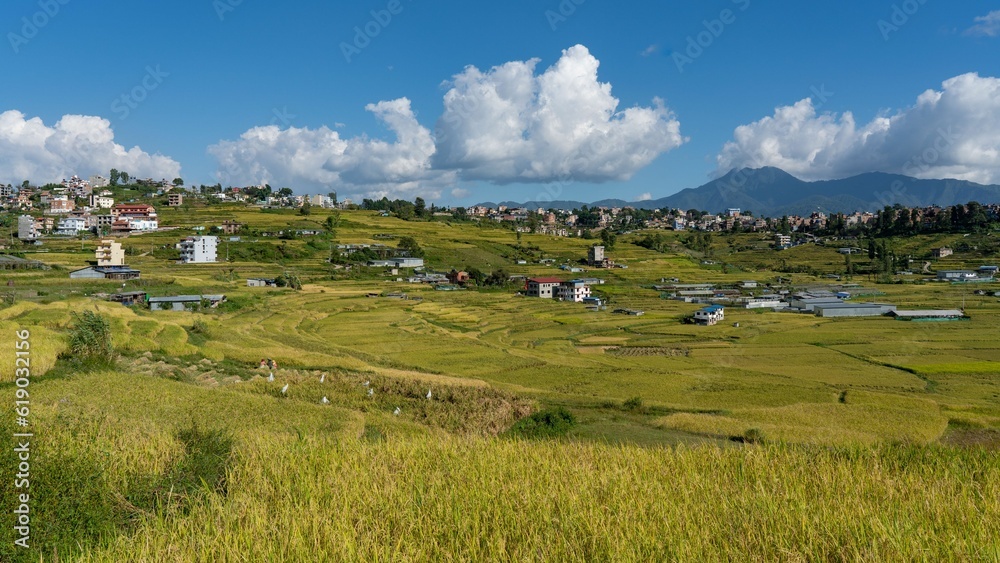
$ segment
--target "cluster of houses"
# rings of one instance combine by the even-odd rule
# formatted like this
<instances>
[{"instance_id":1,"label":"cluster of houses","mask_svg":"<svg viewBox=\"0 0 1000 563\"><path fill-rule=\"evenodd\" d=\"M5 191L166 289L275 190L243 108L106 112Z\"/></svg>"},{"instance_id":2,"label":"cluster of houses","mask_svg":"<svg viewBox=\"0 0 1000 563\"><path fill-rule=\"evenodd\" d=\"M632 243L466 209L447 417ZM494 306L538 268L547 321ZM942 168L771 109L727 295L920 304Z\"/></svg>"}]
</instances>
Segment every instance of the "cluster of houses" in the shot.
<instances>
[{"instance_id":1,"label":"cluster of houses","mask_svg":"<svg viewBox=\"0 0 1000 563\"><path fill-rule=\"evenodd\" d=\"M661 297L708 305L694 313L692 320L700 325L714 325L724 319L724 305L749 309L768 308L778 311L813 315L825 318L890 316L902 320L959 320L968 318L962 310L935 310L903 311L888 303L852 301L856 298L881 294L866 290L855 284L851 284L831 289L816 288L805 291L792 292L788 290L773 291L769 289L758 295L753 292L747 294L745 290L758 288L757 282L747 281L728 287L717 287L713 284L675 284L655 287L664 291Z\"/></svg>"},{"instance_id":2,"label":"cluster of houses","mask_svg":"<svg viewBox=\"0 0 1000 563\"><path fill-rule=\"evenodd\" d=\"M104 279L120 281L140 279L141 272L129 266L126 262L126 253L121 243L113 239L105 239L100 241L95 251L96 265L91 266L73 271L68 275L72 279ZM217 247L218 237L212 236L186 237L176 245L181 252L181 263L213 263L217 261Z\"/></svg>"},{"instance_id":3,"label":"cluster of houses","mask_svg":"<svg viewBox=\"0 0 1000 563\"><path fill-rule=\"evenodd\" d=\"M47 215L36 217L27 214L19 216L17 226L18 238L25 242L33 242L47 234L62 236L75 236L85 232L122 236L133 233L156 231L159 226L156 210L152 205L131 203L115 204L111 197L92 195L92 206L77 209L73 199L58 199L51 203L55 204L46 211Z\"/></svg>"}]
</instances>

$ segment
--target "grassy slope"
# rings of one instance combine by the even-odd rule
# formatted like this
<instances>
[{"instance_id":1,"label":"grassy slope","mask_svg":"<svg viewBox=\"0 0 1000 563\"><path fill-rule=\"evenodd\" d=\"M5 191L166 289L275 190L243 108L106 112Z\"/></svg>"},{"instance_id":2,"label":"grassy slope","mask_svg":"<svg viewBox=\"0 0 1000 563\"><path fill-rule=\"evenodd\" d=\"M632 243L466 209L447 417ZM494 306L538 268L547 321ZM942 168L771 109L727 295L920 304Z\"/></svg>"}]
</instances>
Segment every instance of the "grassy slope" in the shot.
<instances>
[{"instance_id":1,"label":"grassy slope","mask_svg":"<svg viewBox=\"0 0 1000 563\"><path fill-rule=\"evenodd\" d=\"M317 553L333 559L525 559L719 559L739 553L760 559L827 559L996 558L998 472L996 454L938 446L916 447L891 444L995 442L1000 420L1000 357L994 345L1000 310L996 301L949 285L878 286L887 300L909 307L951 307L966 299L972 322L920 324L874 319L829 320L807 316L727 310L727 326L693 327L676 322L696 306L663 300L647 285L675 275L684 281L772 279L774 272L747 272L749 261L774 260L773 251L731 254L727 262L749 257L741 272L707 268L683 253L658 254L621 242L614 256L632 267L603 273L615 305L645 309L643 318L588 312L577 305L530 300L501 292L437 292L392 281L378 271L334 283L321 251L282 264L236 263L179 268L147 255L132 258L153 293L224 292L244 306L206 314L138 312L81 297L116 285L66 280L65 270L11 275L16 289L41 291L40 299L0 309L0 330L31 327L36 375L53 367L71 311L92 306L113 317L117 344L139 368L132 372L40 379L32 385L36 419L52 457L39 459L40 522L54 522L76 509L55 498L145 497L128 487L186 464L182 432L190 421L236 433L225 491L210 488L167 510L94 500L98 520L113 522L83 535L88 556L100 561L151 560L173 552L179 559L242 560L266 554L273 560L299 560ZM407 223L366 213L344 213L340 242L379 242L374 233L413 234L437 267L504 267L514 273L558 275L553 267L513 264L515 237L507 230L462 225ZM573 409L583 419L573 440L649 445L710 443L753 430L769 439L809 444L847 444L843 450L798 447L665 449L581 443L515 443L495 439L447 437L424 423L464 434L490 434L511 421L518 403L489 395L486 386ZM304 221L291 213L259 213L234 207L168 215L168 220L192 226L230 218L274 229ZM245 289L242 277L296 271L310 283L303 292ZM526 235L524 241L563 261L584 255L587 241ZM832 250L800 246L787 259L835 271L844 261ZM88 260L76 243L50 243L43 260L72 270ZM125 244L148 250L187 233L181 231L129 238ZM276 358L283 368L269 385L253 367L262 356ZM366 292L402 290L423 300L365 299ZM100 475L67 492L69 472ZM319 388L315 369L338 376L334 387ZM378 397L368 402L357 382L371 379ZM40 540L69 537L39 525ZM638 395L643 407L629 411L621 403ZM435 402L420 402L424 388L436 389ZM2 347L0 362L12 365L12 350ZM799 284L820 283L819 279L794 273ZM305 240L284 243L306 252ZM288 382L289 399L276 390Z\"/></svg>"}]
</instances>

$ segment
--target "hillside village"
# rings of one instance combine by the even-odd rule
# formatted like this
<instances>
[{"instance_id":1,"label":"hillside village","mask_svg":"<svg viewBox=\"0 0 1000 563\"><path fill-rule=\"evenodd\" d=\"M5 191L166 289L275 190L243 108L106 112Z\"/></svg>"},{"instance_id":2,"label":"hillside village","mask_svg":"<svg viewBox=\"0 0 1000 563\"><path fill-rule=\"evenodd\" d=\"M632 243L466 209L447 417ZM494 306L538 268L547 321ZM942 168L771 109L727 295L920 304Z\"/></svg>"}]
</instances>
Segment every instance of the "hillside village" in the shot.
<instances>
[{"instance_id":1,"label":"hillside village","mask_svg":"<svg viewBox=\"0 0 1000 563\"><path fill-rule=\"evenodd\" d=\"M466 272L464 263L427 263L415 240L395 245L379 242L355 244L330 241L330 264L347 272L362 265L369 274L446 291L486 285L501 286L529 297L581 303L594 312L608 309L609 294L600 288L606 280L588 273L629 267L612 259L618 237L642 231L646 237L632 240L634 244L656 250L664 245L660 231L703 233L692 239L680 238L693 251L709 249L711 234L761 234L773 250L788 250L804 244L836 246L845 259L850 278L851 255L866 252L856 233L914 229L931 231L947 225L996 221L1000 206L972 204L944 209L936 207L908 209L897 206L874 213L834 214L813 213L810 217L763 218L736 208L715 214L694 210L642 210L630 207L601 207L566 210L474 206L466 208L428 206L420 197L414 202L365 199L360 205L329 195L295 195L287 187L273 192L269 185L224 189L220 186L183 187L183 180L168 181L138 180L122 186L123 174L112 170L113 181L96 175L85 181L75 176L57 185L4 187L0 192L4 209L17 216L16 235L21 247L43 245L48 241L93 237L98 243L91 265L68 272L69 279L101 279L125 282L143 279L141 269L130 266L121 241L145 234L179 232L171 246L178 265L228 263L230 245L263 238L319 238L334 227L269 230L230 219L180 230L181 225L162 224L155 204L171 210L235 206L258 211L297 210L300 217L309 217L314 206L319 214L369 210L407 220L486 223L514 232L519 242L525 234L601 240L588 244L586 256L558 262L544 256L513 261L523 272L494 272L489 281L480 271ZM724 307L806 313L821 316L914 316L890 304L873 302L874 294L855 282L799 288L780 279L768 281L747 280L728 284L704 283L698 279L648 285L659 292L662 298L707 306L685 317L688 321L711 326L724 319ZM875 247L869 238L869 259L885 259L880 276L893 273L924 280L971 283L993 281L997 267L986 263L975 269L927 269L931 262L950 258L955 250L945 246L931 249L920 272L901 271L923 257L898 258L893 250ZM297 286L285 276L248 279L248 286ZM150 305L150 294L138 291L121 298L124 288L108 299ZM966 314L945 308L943 313L924 309L920 318L962 319ZM564 271L578 276L534 275L538 267ZM399 236L373 233L371 238L391 241ZM642 315L642 310L618 308L614 312ZM212 299L213 307L224 299ZM201 299L186 300L197 305Z\"/></svg>"}]
</instances>

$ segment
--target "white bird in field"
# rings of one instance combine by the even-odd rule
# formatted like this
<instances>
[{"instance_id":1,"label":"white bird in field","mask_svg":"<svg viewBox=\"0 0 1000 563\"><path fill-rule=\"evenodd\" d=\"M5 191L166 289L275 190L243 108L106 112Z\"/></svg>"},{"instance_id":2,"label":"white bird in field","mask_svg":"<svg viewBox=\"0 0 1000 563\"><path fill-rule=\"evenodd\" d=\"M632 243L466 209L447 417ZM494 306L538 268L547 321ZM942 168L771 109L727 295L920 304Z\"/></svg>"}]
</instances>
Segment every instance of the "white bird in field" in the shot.
<instances>
[{"instance_id":1,"label":"white bird in field","mask_svg":"<svg viewBox=\"0 0 1000 563\"><path fill-rule=\"evenodd\" d=\"M324 383L325 381L325 374L324 372L321 376L320 383Z\"/></svg>"},{"instance_id":2,"label":"white bird in field","mask_svg":"<svg viewBox=\"0 0 1000 563\"><path fill-rule=\"evenodd\" d=\"M429 401L432 397L432 393L430 389L429 389L427 394L426 397Z\"/></svg>"},{"instance_id":3,"label":"white bird in field","mask_svg":"<svg viewBox=\"0 0 1000 563\"><path fill-rule=\"evenodd\" d=\"M286 394L287 391L289 387L289 384L286 384L282 387L281 392L282 394Z\"/></svg>"},{"instance_id":4,"label":"white bird in field","mask_svg":"<svg viewBox=\"0 0 1000 563\"><path fill-rule=\"evenodd\" d=\"M368 396L373 396L374 392L374 390L370 388L368 390Z\"/></svg>"},{"instance_id":5,"label":"white bird in field","mask_svg":"<svg viewBox=\"0 0 1000 563\"><path fill-rule=\"evenodd\" d=\"M329 404L329 402L330 402L326 396L324 396L323 398L322 396L321 403L324 404Z\"/></svg>"},{"instance_id":6,"label":"white bird in field","mask_svg":"<svg viewBox=\"0 0 1000 563\"><path fill-rule=\"evenodd\" d=\"M401 408L397 406L393 412L394 415L399 416L401 413Z\"/></svg>"},{"instance_id":7,"label":"white bird in field","mask_svg":"<svg viewBox=\"0 0 1000 563\"><path fill-rule=\"evenodd\" d=\"M269 375L267 379L268 382L272 382L274 381L274 377L273 372L271 373L269 373Z\"/></svg>"},{"instance_id":8,"label":"white bird in field","mask_svg":"<svg viewBox=\"0 0 1000 563\"><path fill-rule=\"evenodd\" d=\"M370 381L366 380L363 384L365 387L369 387L370 385Z\"/></svg>"}]
</instances>

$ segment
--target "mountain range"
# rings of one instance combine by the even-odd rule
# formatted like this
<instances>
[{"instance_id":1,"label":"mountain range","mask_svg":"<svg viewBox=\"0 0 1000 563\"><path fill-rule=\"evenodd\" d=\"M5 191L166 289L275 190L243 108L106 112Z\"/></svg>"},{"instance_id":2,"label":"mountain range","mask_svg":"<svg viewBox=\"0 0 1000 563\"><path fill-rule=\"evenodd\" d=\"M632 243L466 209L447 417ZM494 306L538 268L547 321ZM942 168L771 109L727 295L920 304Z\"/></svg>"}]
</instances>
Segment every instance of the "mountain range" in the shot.
<instances>
[{"instance_id":1,"label":"mountain range","mask_svg":"<svg viewBox=\"0 0 1000 563\"><path fill-rule=\"evenodd\" d=\"M837 180L811 181L801 180L778 168L765 167L756 169L735 169L723 176L696 188L690 188L660 199L633 202L617 199L609 199L588 203L573 201L558 201L500 202L509 207L518 207L573 210L586 205L593 207L632 207L644 209L678 208L686 210L694 209L717 213L733 208L750 211L759 216L808 215L816 211L827 213L863 211L874 211L897 203L907 207L946 206L976 201L983 204L1000 203L1000 185L984 185L962 180L948 179L919 179L902 175L874 172ZM497 207L497 203L487 202L479 205Z\"/></svg>"}]
</instances>

